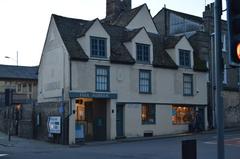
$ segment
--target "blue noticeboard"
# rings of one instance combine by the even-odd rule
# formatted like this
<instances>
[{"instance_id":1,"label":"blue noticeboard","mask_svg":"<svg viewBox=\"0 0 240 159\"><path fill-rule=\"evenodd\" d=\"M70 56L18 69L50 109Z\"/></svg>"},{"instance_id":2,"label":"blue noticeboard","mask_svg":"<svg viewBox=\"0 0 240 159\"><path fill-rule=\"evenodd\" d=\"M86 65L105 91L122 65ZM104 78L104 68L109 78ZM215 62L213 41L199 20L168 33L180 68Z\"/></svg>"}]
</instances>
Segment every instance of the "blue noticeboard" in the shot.
<instances>
[{"instance_id":1,"label":"blue noticeboard","mask_svg":"<svg viewBox=\"0 0 240 159\"><path fill-rule=\"evenodd\" d=\"M49 116L48 119L47 124L48 128L48 132L52 134L61 134L61 117L59 116Z\"/></svg>"}]
</instances>

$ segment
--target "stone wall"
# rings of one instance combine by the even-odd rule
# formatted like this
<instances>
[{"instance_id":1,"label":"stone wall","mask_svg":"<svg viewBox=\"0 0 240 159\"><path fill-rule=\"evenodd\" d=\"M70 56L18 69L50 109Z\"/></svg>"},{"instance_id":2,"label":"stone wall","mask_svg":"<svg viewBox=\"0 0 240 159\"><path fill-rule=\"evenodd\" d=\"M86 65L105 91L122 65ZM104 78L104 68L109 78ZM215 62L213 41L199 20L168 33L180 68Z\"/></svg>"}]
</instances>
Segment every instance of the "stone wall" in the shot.
<instances>
[{"instance_id":1,"label":"stone wall","mask_svg":"<svg viewBox=\"0 0 240 159\"><path fill-rule=\"evenodd\" d=\"M231 91L223 91L223 95L224 113L224 121L225 127L231 127L240 126L240 94L239 92Z\"/></svg>"},{"instance_id":2,"label":"stone wall","mask_svg":"<svg viewBox=\"0 0 240 159\"><path fill-rule=\"evenodd\" d=\"M59 110L60 110L61 103L59 102L49 102L45 103L40 103L35 107L34 114L34 134L34 138L47 141L51 140L56 143L66 143L68 136L68 108L69 103L67 102L64 103L64 108L65 112L64 117L64 134L62 132L61 135L54 135L54 136L50 138L49 136L47 124L48 118L50 116L60 116L62 115ZM36 119L39 114L39 125L37 125L37 119ZM63 139L64 137L64 141Z\"/></svg>"},{"instance_id":3,"label":"stone wall","mask_svg":"<svg viewBox=\"0 0 240 159\"><path fill-rule=\"evenodd\" d=\"M17 113L16 105L8 107L2 107L0 110L0 131L7 133L8 133L9 129L11 131L11 135L15 135L26 138L32 138L33 134L33 124L32 120L33 106L32 104L23 104L25 105L21 105L21 106L18 113L20 113L17 115L16 111Z\"/></svg>"}]
</instances>

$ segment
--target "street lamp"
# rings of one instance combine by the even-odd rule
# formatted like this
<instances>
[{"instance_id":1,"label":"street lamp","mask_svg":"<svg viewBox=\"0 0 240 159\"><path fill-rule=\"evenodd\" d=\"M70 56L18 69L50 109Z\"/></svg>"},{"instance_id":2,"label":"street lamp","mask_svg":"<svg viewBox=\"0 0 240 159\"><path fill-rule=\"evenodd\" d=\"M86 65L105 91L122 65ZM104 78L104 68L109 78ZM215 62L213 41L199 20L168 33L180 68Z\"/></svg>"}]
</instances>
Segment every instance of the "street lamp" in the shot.
<instances>
[{"instance_id":1,"label":"street lamp","mask_svg":"<svg viewBox=\"0 0 240 159\"><path fill-rule=\"evenodd\" d=\"M18 50L17 52L16 55L17 53L16 59L12 58L13 57L6 56L3 58L11 59L15 61L16 61L18 67Z\"/></svg>"}]
</instances>

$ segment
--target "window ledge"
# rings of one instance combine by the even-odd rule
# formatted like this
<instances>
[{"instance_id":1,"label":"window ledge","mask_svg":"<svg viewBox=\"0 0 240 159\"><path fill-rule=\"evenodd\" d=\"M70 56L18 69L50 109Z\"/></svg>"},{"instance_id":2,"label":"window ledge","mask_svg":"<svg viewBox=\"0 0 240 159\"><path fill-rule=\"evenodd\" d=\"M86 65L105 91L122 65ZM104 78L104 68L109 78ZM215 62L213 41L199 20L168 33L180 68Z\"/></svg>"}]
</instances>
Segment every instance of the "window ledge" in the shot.
<instances>
[{"instance_id":1,"label":"window ledge","mask_svg":"<svg viewBox=\"0 0 240 159\"><path fill-rule=\"evenodd\" d=\"M189 125L191 123L172 123L172 125Z\"/></svg>"},{"instance_id":2,"label":"window ledge","mask_svg":"<svg viewBox=\"0 0 240 159\"><path fill-rule=\"evenodd\" d=\"M105 61L109 61L109 58L107 57L90 57L90 60L98 60Z\"/></svg>"},{"instance_id":3,"label":"window ledge","mask_svg":"<svg viewBox=\"0 0 240 159\"><path fill-rule=\"evenodd\" d=\"M147 95L151 95L153 93L151 92L139 92L139 94L142 94L145 95L143 94Z\"/></svg>"},{"instance_id":4,"label":"window ledge","mask_svg":"<svg viewBox=\"0 0 240 159\"><path fill-rule=\"evenodd\" d=\"M148 124L148 122L145 122L141 124L144 125L156 125L155 121L154 123L149 122Z\"/></svg>"}]
</instances>

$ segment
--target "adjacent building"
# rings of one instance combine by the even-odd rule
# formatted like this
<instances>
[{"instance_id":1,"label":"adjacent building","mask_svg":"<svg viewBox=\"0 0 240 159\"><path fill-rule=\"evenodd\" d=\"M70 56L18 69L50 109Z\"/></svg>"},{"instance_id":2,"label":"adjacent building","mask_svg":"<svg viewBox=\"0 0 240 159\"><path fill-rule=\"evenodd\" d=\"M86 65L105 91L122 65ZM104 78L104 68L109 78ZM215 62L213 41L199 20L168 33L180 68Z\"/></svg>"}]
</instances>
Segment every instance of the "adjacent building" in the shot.
<instances>
[{"instance_id":1,"label":"adjacent building","mask_svg":"<svg viewBox=\"0 0 240 159\"><path fill-rule=\"evenodd\" d=\"M10 129L12 135L16 135L29 138L32 138L32 134L33 124L32 120L33 106L37 99L37 77L38 79L37 73L38 67L14 66L4 65L0 65L0 130L7 133ZM9 88L12 92L10 96L6 97L5 90ZM6 102L5 99L11 99L11 102Z\"/></svg>"},{"instance_id":2,"label":"adjacent building","mask_svg":"<svg viewBox=\"0 0 240 159\"><path fill-rule=\"evenodd\" d=\"M6 89L12 89L14 90L14 94L22 95L24 94L28 100L29 99L37 100L37 77L38 79L37 73L38 67L15 66L5 65L0 65L0 86L1 100L0 107L5 106L5 100L4 93Z\"/></svg>"},{"instance_id":3,"label":"adjacent building","mask_svg":"<svg viewBox=\"0 0 240 159\"><path fill-rule=\"evenodd\" d=\"M211 68L212 63L211 61L214 51L214 2L205 7L205 10L202 17L198 17L193 15L188 14L171 10L165 7L160 10L158 14L155 15L153 19L160 34L164 35L179 36L185 35L189 41L193 41L192 45L198 47L197 53L201 59L208 61L209 68ZM224 106L224 115L225 127L229 127L238 126L240 123L240 109L239 78L239 68L232 68L229 63L229 43L227 31L227 22L223 20L221 21L222 25L222 55L223 59L222 70L223 91L222 91ZM215 114L214 99L211 91L211 87L214 87L210 82L212 78L211 73L211 69L209 69L208 105L209 105L208 114L209 124L210 128L216 127L215 122Z\"/></svg>"},{"instance_id":4,"label":"adjacent building","mask_svg":"<svg viewBox=\"0 0 240 159\"><path fill-rule=\"evenodd\" d=\"M131 9L131 0L107 0L107 14L104 20L95 19L91 21L87 20L69 18L52 14L38 72L38 104L35 109L40 121L36 131L39 138L47 138L49 134L47 126L47 121L50 116L61 116L63 129L60 134L53 135L57 138L67 138L68 144L73 144L79 141L106 140L111 140L124 137L136 137L180 133L189 131L189 125L194 119L197 113L200 117L199 126L202 130L208 128L207 115L207 92L208 70L206 62L200 58L198 52L199 45L195 44L194 40L190 41L187 35L177 36L164 35L162 31L157 28L146 4L140 6L136 8Z\"/></svg>"}]
</instances>

